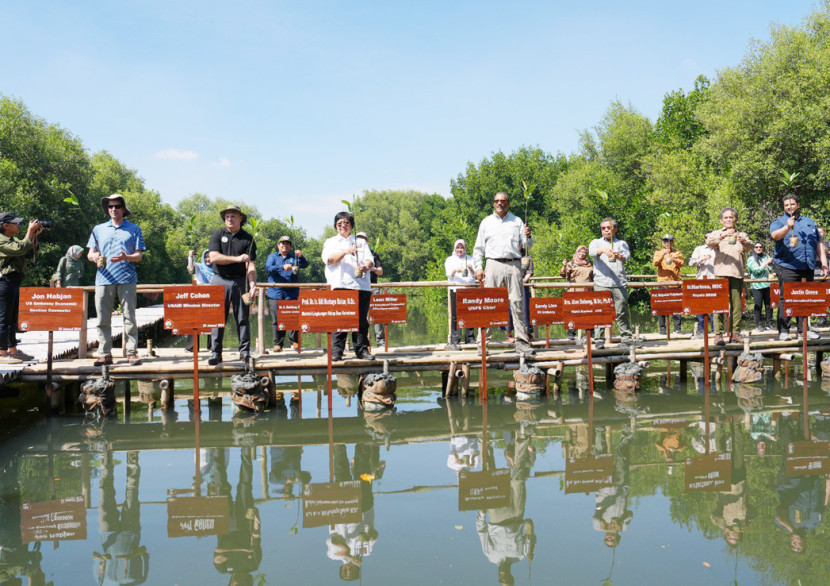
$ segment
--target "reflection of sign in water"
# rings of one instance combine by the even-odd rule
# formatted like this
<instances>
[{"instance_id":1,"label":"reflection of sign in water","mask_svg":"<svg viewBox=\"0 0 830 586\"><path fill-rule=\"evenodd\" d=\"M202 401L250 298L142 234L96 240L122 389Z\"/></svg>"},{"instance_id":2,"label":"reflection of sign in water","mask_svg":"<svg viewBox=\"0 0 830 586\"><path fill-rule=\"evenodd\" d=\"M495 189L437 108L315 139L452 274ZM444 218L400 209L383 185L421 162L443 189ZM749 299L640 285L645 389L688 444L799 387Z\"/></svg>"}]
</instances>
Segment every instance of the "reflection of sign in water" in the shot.
<instances>
[{"instance_id":1,"label":"reflection of sign in water","mask_svg":"<svg viewBox=\"0 0 830 586\"><path fill-rule=\"evenodd\" d=\"M371 299L368 321L374 324L397 324L406 323L407 319L407 299L405 294L374 294Z\"/></svg>"},{"instance_id":2,"label":"reflection of sign in water","mask_svg":"<svg viewBox=\"0 0 830 586\"><path fill-rule=\"evenodd\" d=\"M83 293L80 289L57 288L20 288L19 323L21 329L27 331L71 331L80 330L83 322Z\"/></svg>"},{"instance_id":3,"label":"reflection of sign in water","mask_svg":"<svg viewBox=\"0 0 830 586\"><path fill-rule=\"evenodd\" d=\"M278 330L283 331L295 331L300 329L300 304L299 300L277 300L277 320Z\"/></svg>"},{"instance_id":4,"label":"reflection of sign in water","mask_svg":"<svg viewBox=\"0 0 830 586\"><path fill-rule=\"evenodd\" d=\"M456 303L457 321L459 328L497 327L509 324L509 314L508 295L506 287L493 288L461 289L456 290Z\"/></svg>"},{"instance_id":5,"label":"reflection of sign in water","mask_svg":"<svg viewBox=\"0 0 830 586\"><path fill-rule=\"evenodd\" d=\"M783 296L786 302L785 313L787 317L797 316L804 317L823 317L826 313L828 303L827 296L827 287L826 283L786 282L783 285Z\"/></svg>"},{"instance_id":6,"label":"reflection of sign in water","mask_svg":"<svg viewBox=\"0 0 830 586\"><path fill-rule=\"evenodd\" d=\"M786 444L785 461L785 470L787 475L808 476L830 473L830 441L799 441Z\"/></svg>"},{"instance_id":7,"label":"reflection of sign in water","mask_svg":"<svg viewBox=\"0 0 830 586\"><path fill-rule=\"evenodd\" d=\"M164 287L164 328L187 334L191 333L195 330L201 333L209 333L213 327L224 327L225 323L224 304L224 287L217 285L207 285L205 286L172 286Z\"/></svg>"},{"instance_id":8,"label":"reflection of sign in water","mask_svg":"<svg viewBox=\"0 0 830 586\"><path fill-rule=\"evenodd\" d=\"M303 291L300 295L300 325L299 329L303 332L310 332L329 333L355 331L359 328L358 306L359 293L355 290L338 290L336 291Z\"/></svg>"},{"instance_id":9,"label":"reflection of sign in water","mask_svg":"<svg viewBox=\"0 0 830 586\"><path fill-rule=\"evenodd\" d=\"M510 469L496 469L494 470L476 471L462 470L459 474L459 511L491 509L505 507L510 504Z\"/></svg>"},{"instance_id":10,"label":"reflection of sign in water","mask_svg":"<svg viewBox=\"0 0 830 586\"><path fill-rule=\"evenodd\" d=\"M87 536L86 521L86 513L83 498L79 496L43 502L21 504L20 508L21 516L21 538L23 543L28 543L40 541L85 540Z\"/></svg>"},{"instance_id":11,"label":"reflection of sign in water","mask_svg":"<svg viewBox=\"0 0 830 586\"><path fill-rule=\"evenodd\" d=\"M545 298L530 298L530 313L531 325L550 325L563 323L563 318L562 297L547 297Z\"/></svg>"},{"instance_id":12,"label":"reflection of sign in water","mask_svg":"<svg viewBox=\"0 0 830 586\"><path fill-rule=\"evenodd\" d=\"M568 329L589 329L599 326L610 326L616 316L612 297L610 292L604 291L576 292L565 291L563 295L563 316L565 324Z\"/></svg>"},{"instance_id":13,"label":"reflection of sign in water","mask_svg":"<svg viewBox=\"0 0 830 586\"><path fill-rule=\"evenodd\" d=\"M344 482L306 484L303 493L303 528L311 528L321 526L346 523L359 523L362 518L362 512L361 481L347 481Z\"/></svg>"},{"instance_id":14,"label":"reflection of sign in water","mask_svg":"<svg viewBox=\"0 0 830 586\"><path fill-rule=\"evenodd\" d=\"M229 530L229 501L227 496L197 497L182 497L168 498L167 503L167 532L169 538L181 537L215 535L226 535Z\"/></svg>"},{"instance_id":15,"label":"reflection of sign in water","mask_svg":"<svg viewBox=\"0 0 830 586\"><path fill-rule=\"evenodd\" d=\"M614 459L612 454L605 454L594 457L590 456L579 458L568 458L566 462L565 481L565 493L590 493L612 485Z\"/></svg>"},{"instance_id":16,"label":"reflection of sign in water","mask_svg":"<svg viewBox=\"0 0 830 586\"><path fill-rule=\"evenodd\" d=\"M728 279L702 279L691 281L684 281L682 286L683 304L683 313L688 315L693 314L699 315L708 314L728 313L729 309L728 288Z\"/></svg>"},{"instance_id":17,"label":"reflection of sign in water","mask_svg":"<svg viewBox=\"0 0 830 586\"><path fill-rule=\"evenodd\" d=\"M683 292L682 288L674 288L672 289L653 289L650 294L651 298L651 316L665 316L683 313Z\"/></svg>"},{"instance_id":18,"label":"reflection of sign in water","mask_svg":"<svg viewBox=\"0 0 830 586\"><path fill-rule=\"evenodd\" d=\"M687 492L696 491L725 491L731 488L731 455L727 453L722 454L711 454L693 458L687 458L685 468L685 488Z\"/></svg>"}]
</instances>

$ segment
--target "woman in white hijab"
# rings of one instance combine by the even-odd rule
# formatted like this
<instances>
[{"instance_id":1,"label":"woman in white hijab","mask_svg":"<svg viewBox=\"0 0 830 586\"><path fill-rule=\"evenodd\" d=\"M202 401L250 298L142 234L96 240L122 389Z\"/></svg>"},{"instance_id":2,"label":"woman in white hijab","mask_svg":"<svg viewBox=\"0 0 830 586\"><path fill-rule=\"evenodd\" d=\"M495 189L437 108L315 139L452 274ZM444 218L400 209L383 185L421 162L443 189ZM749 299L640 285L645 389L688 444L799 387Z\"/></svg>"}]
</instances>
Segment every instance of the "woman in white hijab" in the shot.
<instances>
[{"instance_id":1,"label":"woman in white hijab","mask_svg":"<svg viewBox=\"0 0 830 586\"><path fill-rule=\"evenodd\" d=\"M445 272L449 282L461 285L471 285L475 283L472 257L466 253L466 245L464 239L457 239L453 246L453 254L445 260ZM458 287L449 287L451 314L451 329L450 344L446 345L448 350L460 350L461 332L457 326L456 301L456 291ZM465 329L465 343L475 343L475 329Z\"/></svg>"}]
</instances>

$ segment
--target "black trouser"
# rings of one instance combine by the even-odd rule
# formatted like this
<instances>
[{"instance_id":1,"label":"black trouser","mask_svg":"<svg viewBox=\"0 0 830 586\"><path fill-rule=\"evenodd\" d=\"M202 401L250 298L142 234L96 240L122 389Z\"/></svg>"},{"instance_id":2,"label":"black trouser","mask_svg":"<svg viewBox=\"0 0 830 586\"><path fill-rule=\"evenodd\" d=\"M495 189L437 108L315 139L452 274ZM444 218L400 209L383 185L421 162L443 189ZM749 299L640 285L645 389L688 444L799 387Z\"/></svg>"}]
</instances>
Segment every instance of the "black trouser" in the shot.
<instances>
[{"instance_id":1,"label":"black trouser","mask_svg":"<svg viewBox=\"0 0 830 586\"><path fill-rule=\"evenodd\" d=\"M20 283L22 279L22 275L18 273L10 273L0 277L0 350L6 350L16 347L16 335L18 328L19 298Z\"/></svg>"},{"instance_id":2,"label":"black trouser","mask_svg":"<svg viewBox=\"0 0 830 586\"><path fill-rule=\"evenodd\" d=\"M681 330L681 315L677 314L672 314L673 324L675 333L679 333ZM666 329L666 316L658 316L658 322L660 333L664 333Z\"/></svg>"},{"instance_id":3,"label":"black trouser","mask_svg":"<svg viewBox=\"0 0 830 586\"><path fill-rule=\"evenodd\" d=\"M809 269L799 270L791 269L774 264L774 268L779 280L780 290L780 297L778 309L777 326L779 333L788 332L791 322L791 318L785 316L785 303L783 285L784 282L799 282L803 279L811 283L814 279L814 271ZM803 328L803 317L796 317L797 332L801 335Z\"/></svg>"},{"instance_id":4,"label":"black trouser","mask_svg":"<svg viewBox=\"0 0 830 586\"><path fill-rule=\"evenodd\" d=\"M451 343L457 345L461 343L461 331L457 325L456 295L456 291L449 291L450 295L451 321ZM468 328L464 330L464 335L465 343L470 344L475 343L475 338L476 334L474 329Z\"/></svg>"},{"instance_id":5,"label":"black trouser","mask_svg":"<svg viewBox=\"0 0 830 586\"><path fill-rule=\"evenodd\" d=\"M218 273L213 276L211 284L225 286L225 296L224 313L226 322L229 311L232 305L239 341L239 354L249 354L250 348L249 307L242 301L242 296L246 289L246 277L244 276L233 279L222 278ZM214 354L222 356L224 332L225 328L213 328L211 335L211 349Z\"/></svg>"},{"instance_id":6,"label":"black trouser","mask_svg":"<svg viewBox=\"0 0 830 586\"><path fill-rule=\"evenodd\" d=\"M357 355L363 350L368 351L369 343L368 333L369 327L368 315L371 298L371 291L359 290L359 304L358 308L359 314L359 327L358 331L352 333L352 347ZM333 352L338 352L342 355L344 351L348 332L341 332L333 334L333 344L332 348ZM340 288L334 290L348 290Z\"/></svg>"},{"instance_id":7,"label":"black trouser","mask_svg":"<svg viewBox=\"0 0 830 586\"><path fill-rule=\"evenodd\" d=\"M269 308L271 314L272 320L273 346L283 346L286 334L286 330L279 330L278 325L278 301L284 301L270 298L268 298ZM288 332L289 343L293 344L298 342L298 331L293 330Z\"/></svg>"},{"instance_id":8,"label":"black trouser","mask_svg":"<svg viewBox=\"0 0 830 586\"><path fill-rule=\"evenodd\" d=\"M751 289L754 302L754 320L757 328L767 325L772 325L772 320L771 293L770 287L766 287L761 289ZM764 321L762 309L765 309L766 318Z\"/></svg>"}]
</instances>

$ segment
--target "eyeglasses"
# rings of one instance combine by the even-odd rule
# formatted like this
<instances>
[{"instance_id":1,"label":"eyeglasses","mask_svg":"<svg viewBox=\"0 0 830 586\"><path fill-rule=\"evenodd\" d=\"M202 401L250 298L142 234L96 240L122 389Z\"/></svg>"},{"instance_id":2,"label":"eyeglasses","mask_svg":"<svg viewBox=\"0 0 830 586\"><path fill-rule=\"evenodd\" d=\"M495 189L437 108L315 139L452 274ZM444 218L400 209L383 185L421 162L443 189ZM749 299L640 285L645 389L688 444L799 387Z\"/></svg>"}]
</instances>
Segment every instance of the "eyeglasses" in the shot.
<instances>
[{"instance_id":1,"label":"eyeglasses","mask_svg":"<svg viewBox=\"0 0 830 586\"><path fill-rule=\"evenodd\" d=\"M121 209L125 206L118 204L112 204L107 206L110 209Z\"/></svg>"},{"instance_id":2,"label":"eyeglasses","mask_svg":"<svg viewBox=\"0 0 830 586\"><path fill-rule=\"evenodd\" d=\"M608 225L604 226L601 226L601 230L611 230L612 228L612 226Z\"/></svg>"},{"instance_id":3,"label":"eyeglasses","mask_svg":"<svg viewBox=\"0 0 830 586\"><path fill-rule=\"evenodd\" d=\"M338 226L351 226L351 224L349 221L343 220L344 221L339 221L335 224Z\"/></svg>"},{"instance_id":4,"label":"eyeglasses","mask_svg":"<svg viewBox=\"0 0 830 586\"><path fill-rule=\"evenodd\" d=\"M508 200L502 199L494 199L493 201L495 205L502 204L507 204L508 202Z\"/></svg>"}]
</instances>

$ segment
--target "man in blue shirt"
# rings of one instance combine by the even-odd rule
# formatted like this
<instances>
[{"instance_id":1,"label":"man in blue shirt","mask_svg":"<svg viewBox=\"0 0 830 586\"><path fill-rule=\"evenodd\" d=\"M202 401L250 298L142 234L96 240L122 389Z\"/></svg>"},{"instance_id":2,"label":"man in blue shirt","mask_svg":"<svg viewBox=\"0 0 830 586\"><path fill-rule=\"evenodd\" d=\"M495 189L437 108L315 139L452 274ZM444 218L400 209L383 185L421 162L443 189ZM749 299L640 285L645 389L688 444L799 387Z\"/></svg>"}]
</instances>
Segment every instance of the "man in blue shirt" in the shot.
<instances>
[{"instance_id":1,"label":"man in blue shirt","mask_svg":"<svg viewBox=\"0 0 830 586\"><path fill-rule=\"evenodd\" d=\"M828 274L827 257L815 222L811 219L800 215L798 198L793 192L781 198L785 214L770 223L771 238L775 241L774 268L779 280L782 294L778 309L777 327L780 340L791 340L788 332L791 319L785 316L785 301L783 297L783 282L813 281L818 259L820 263L821 275L826 278ZM797 317L797 333L801 335L803 327L803 318ZM820 337L815 331L807 331L808 339L816 339Z\"/></svg>"},{"instance_id":2,"label":"man in blue shirt","mask_svg":"<svg viewBox=\"0 0 830 586\"><path fill-rule=\"evenodd\" d=\"M122 195L112 194L101 199L102 210L109 215L110 220L94 227L87 246L89 250L87 258L98 266L95 282L95 304L98 321L97 333L99 345L98 358L95 362L96 366L112 364L112 348L111 319L116 296L120 304L125 320L124 325L128 362L133 365L141 364L137 354L138 330L135 317L137 276L135 264L141 261L145 245L140 227L125 219L131 214Z\"/></svg>"},{"instance_id":3,"label":"man in blue shirt","mask_svg":"<svg viewBox=\"0 0 830 586\"><path fill-rule=\"evenodd\" d=\"M269 283L299 283L298 269L308 267L308 262L299 249L292 252L292 243L290 237L286 235L281 237L278 242L278 251L270 254L266 260L266 268ZM297 300L300 289L291 287L269 287L267 293L269 308L272 318L272 325L274 344L271 352L282 352L286 331L278 329L278 300ZM292 349L298 347L298 332L294 330L288 333Z\"/></svg>"}]
</instances>

